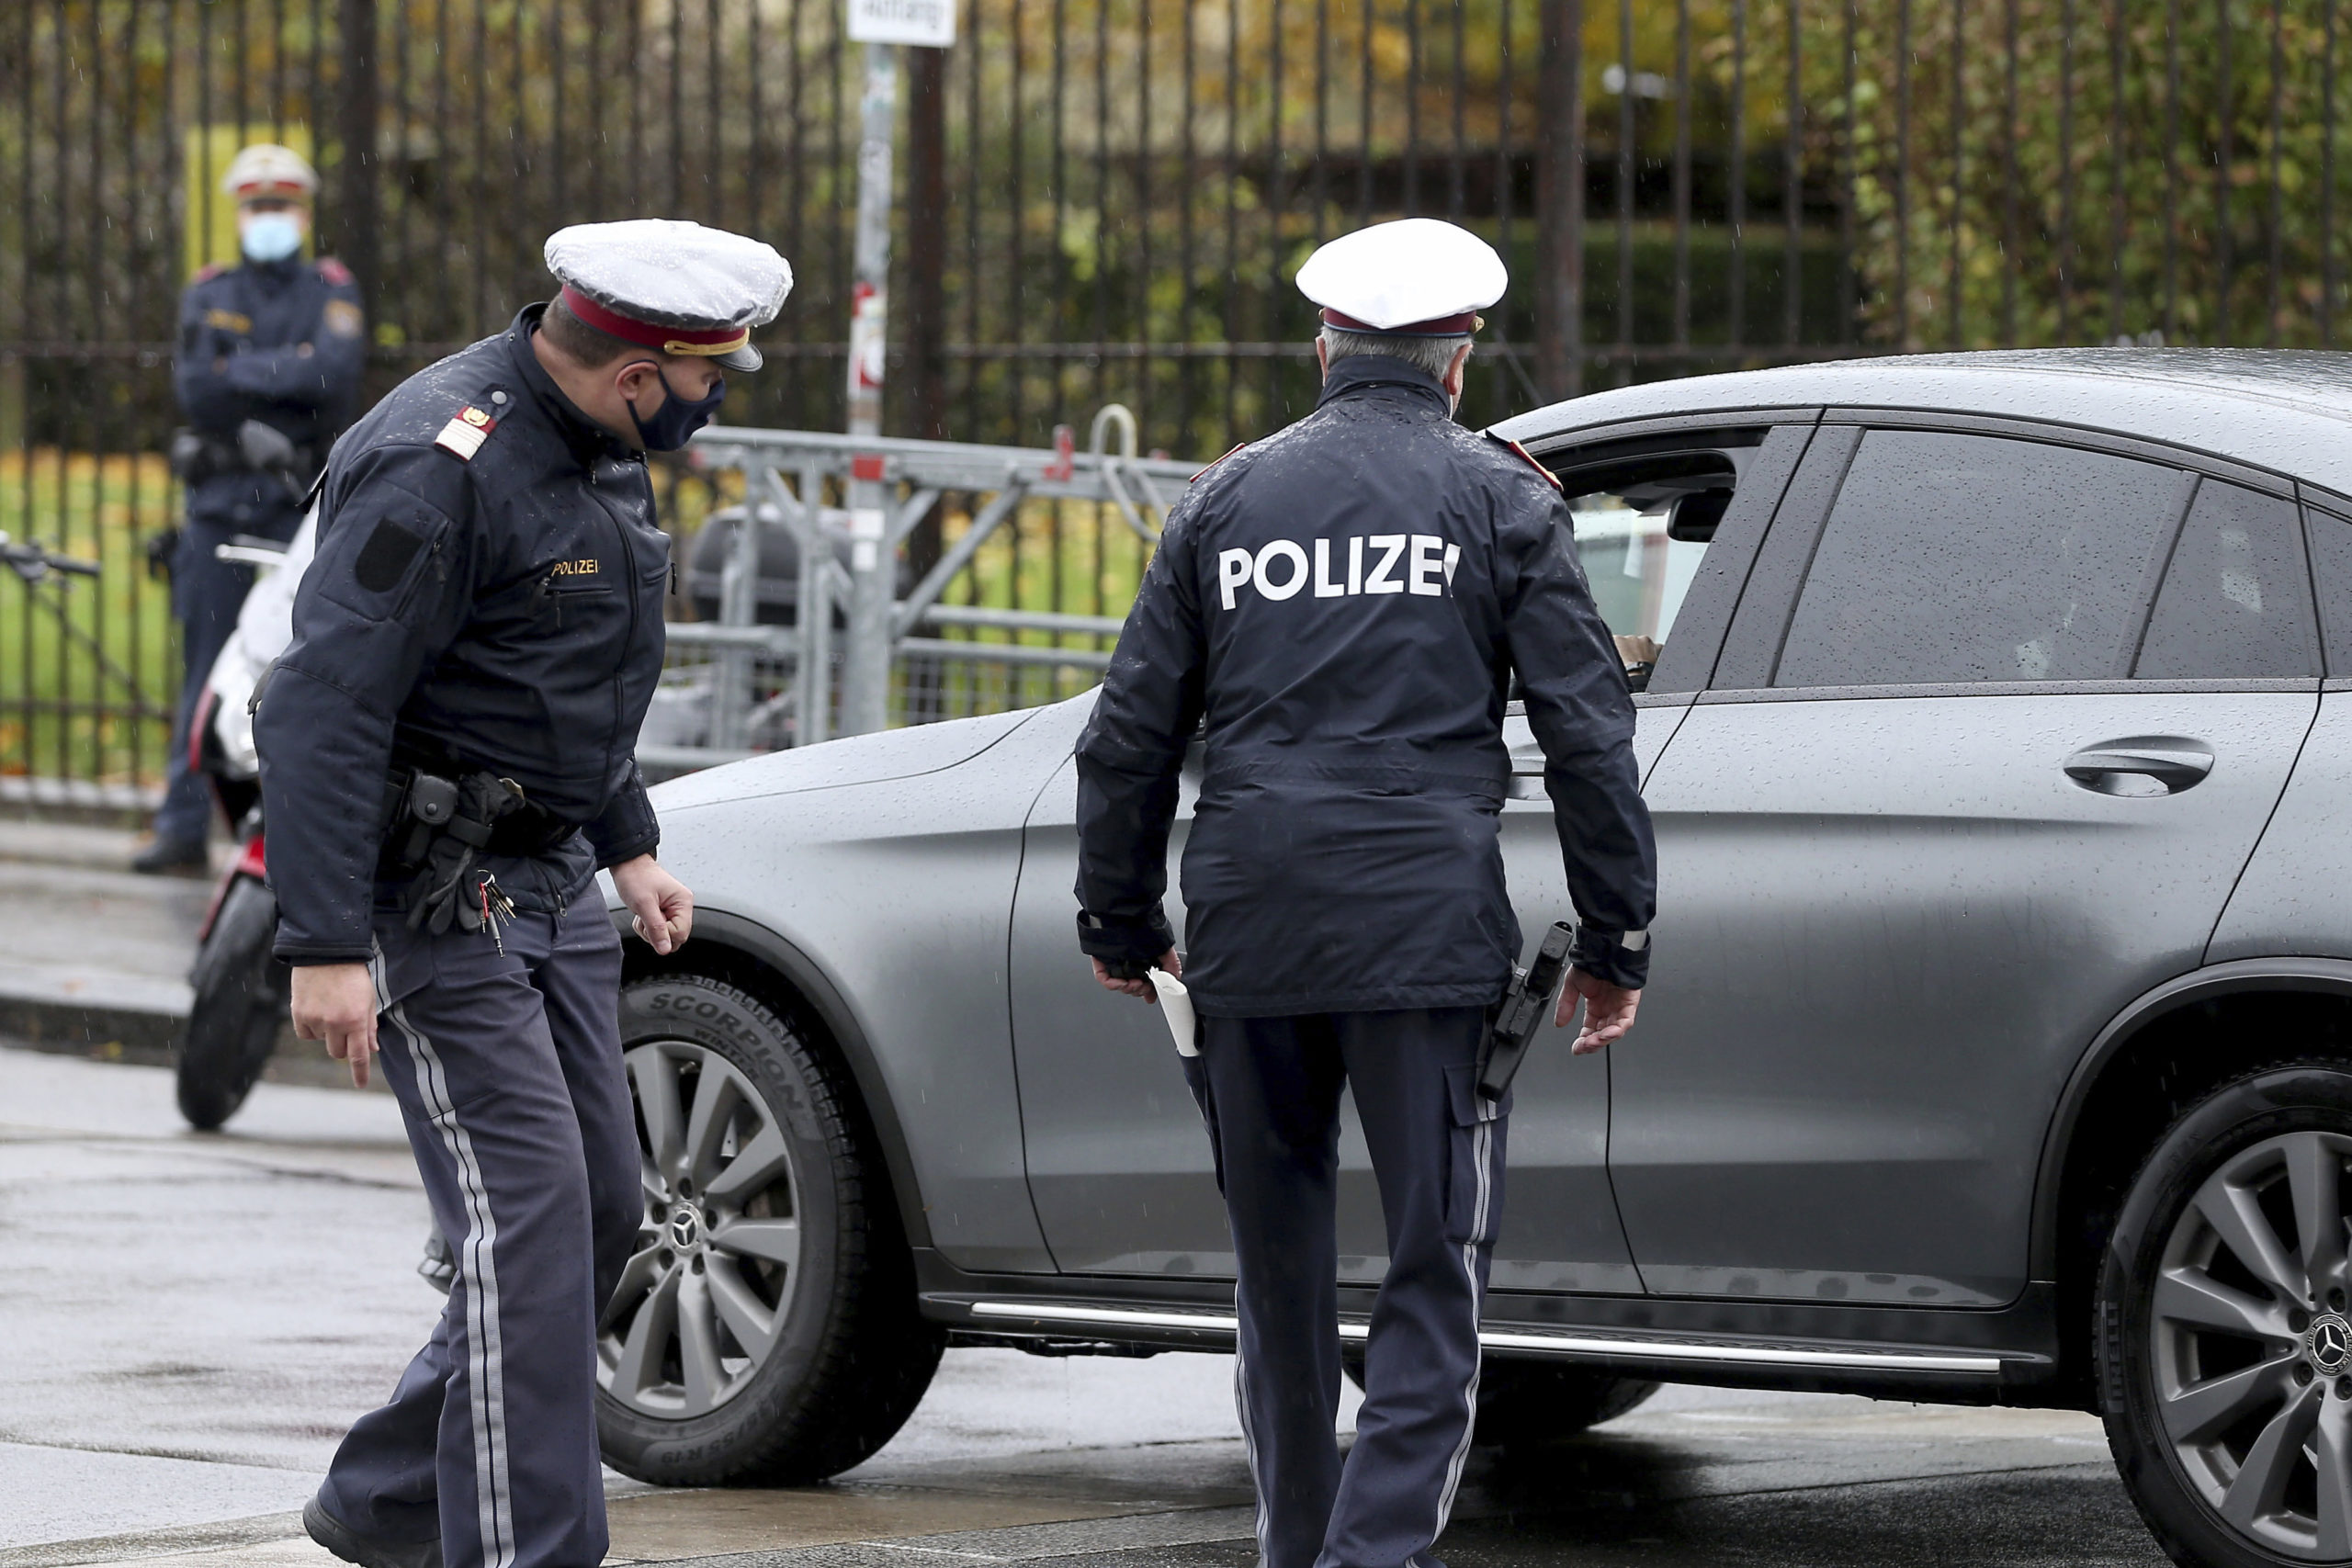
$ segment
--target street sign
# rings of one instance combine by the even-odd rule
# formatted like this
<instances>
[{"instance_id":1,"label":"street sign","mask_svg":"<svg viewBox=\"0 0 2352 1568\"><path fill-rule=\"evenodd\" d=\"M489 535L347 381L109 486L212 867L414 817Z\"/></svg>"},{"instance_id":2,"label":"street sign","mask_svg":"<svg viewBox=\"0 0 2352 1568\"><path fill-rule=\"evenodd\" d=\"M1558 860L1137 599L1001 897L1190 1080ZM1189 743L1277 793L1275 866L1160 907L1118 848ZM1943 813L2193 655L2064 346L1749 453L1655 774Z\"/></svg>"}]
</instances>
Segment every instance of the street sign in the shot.
<instances>
[{"instance_id":1,"label":"street sign","mask_svg":"<svg viewBox=\"0 0 2352 1568\"><path fill-rule=\"evenodd\" d=\"M955 44L956 28L956 0L848 0L847 30L852 41L945 48Z\"/></svg>"}]
</instances>

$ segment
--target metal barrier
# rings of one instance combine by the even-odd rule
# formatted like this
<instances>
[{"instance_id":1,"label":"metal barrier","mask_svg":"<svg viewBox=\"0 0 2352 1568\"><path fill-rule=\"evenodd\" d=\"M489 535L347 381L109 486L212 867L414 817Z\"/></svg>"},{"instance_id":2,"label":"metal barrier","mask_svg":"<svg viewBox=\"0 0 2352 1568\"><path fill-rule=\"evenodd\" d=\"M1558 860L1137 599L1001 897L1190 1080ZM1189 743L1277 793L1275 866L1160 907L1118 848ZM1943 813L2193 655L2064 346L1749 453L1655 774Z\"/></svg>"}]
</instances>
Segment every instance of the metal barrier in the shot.
<instances>
[{"instance_id":1,"label":"metal barrier","mask_svg":"<svg viewBox=\"0 0 2352 1568\"><path fill-rule=\"evenodd\" d=\"M1091 450L1078 451L1067 427L1050 450L719 426L697 434L691 448L698 465L743 474L746 501L705 524L735 524L718 585L716 620L671 624L672 646L709 650L708 712L693 745L650 738L639 746L640 761L658 772L676 772L753 754L762 739L801 745L885 728L894 660L910 654L946 662L1102 670L1108 651L919 635L922 630L986 629L1115 637L1119 617L939 603L943 592L1028 502L1077 501L1108 504L1142 540L1155 543L1168 507L1199 468L1197 463L1136 456L1135 419L1124 407L1109 405L1093 420ZM971 524L901 599L896 593L900 547L944 495L972 496ZM782 524L799 548L793 625L758 624L760 524ZM790 726L761 725L752 674L759 664L790 669ZM880 481L890 505L856 511L825 503L829 486L844 494L853 480ZM1102 449L1115 430L1120 450Z\"/></svg>"}]
</instances>

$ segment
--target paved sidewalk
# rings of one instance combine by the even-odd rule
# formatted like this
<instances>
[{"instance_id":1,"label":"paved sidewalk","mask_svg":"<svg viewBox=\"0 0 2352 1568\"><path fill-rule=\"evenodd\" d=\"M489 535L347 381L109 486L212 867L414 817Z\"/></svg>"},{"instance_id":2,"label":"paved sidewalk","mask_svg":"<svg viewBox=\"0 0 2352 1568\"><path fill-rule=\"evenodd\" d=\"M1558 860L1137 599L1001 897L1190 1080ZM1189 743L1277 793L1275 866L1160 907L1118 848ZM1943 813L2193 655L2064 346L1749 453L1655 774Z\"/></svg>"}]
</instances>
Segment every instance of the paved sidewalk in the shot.
<instances>
[{"instance_id":1,"label":"paved sidewalk","mask_svg":"<svg viewBox=\"0 0 2352 1568\"><path fill-rule=\"evenodd\" d=\"M21 912L0 952L0 1030L41 1047L112 1059L163 1063L189 1008L188 969L214 885L214 875L141 876L128 868L142 840L130 830L0 818L0 907ZM225 869L234 852L224 840L213 844L214 874Z\"/></svg>"}]
</instances>

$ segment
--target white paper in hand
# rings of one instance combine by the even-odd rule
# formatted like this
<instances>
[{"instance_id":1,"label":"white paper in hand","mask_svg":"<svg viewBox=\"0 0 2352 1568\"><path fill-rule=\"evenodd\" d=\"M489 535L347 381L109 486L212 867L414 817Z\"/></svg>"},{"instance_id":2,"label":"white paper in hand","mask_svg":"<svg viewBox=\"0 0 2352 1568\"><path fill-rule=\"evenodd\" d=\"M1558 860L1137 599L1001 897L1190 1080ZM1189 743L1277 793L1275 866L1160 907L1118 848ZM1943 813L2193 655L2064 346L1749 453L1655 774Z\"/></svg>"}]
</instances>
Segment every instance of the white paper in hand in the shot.
<instances>
[{"instance_id":1,"label":"white paper in hand","mask_svg":"<svg viewBox=\"0 0 2352 1568\"><path fill-rule=\"evenodd\" d=\"M1195 1015L1187 989L1175 976L1158 967L1152 967L1147 972L1159 995L1159 1002L1180 1056L1191 1057L1199 1055L1195 1043Z\"/></svg>"}]
</instances>

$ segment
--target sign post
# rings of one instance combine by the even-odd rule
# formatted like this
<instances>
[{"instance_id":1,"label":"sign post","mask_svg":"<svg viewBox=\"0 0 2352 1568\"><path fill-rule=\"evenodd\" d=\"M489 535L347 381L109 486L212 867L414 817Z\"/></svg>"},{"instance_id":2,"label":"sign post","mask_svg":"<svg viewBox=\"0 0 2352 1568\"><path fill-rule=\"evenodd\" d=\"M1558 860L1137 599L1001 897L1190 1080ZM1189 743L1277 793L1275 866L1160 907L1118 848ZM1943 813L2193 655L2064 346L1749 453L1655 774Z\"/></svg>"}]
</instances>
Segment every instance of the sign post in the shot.
<instances>
[{"instance_id":1,"label":"sign post","mask_svg":"<svg viewBox=\"0 0 2352 1568\"><path fill-rule=\"evenodd\" d=\"M956 0L847 0L847 36L865 46L865 84L858 162L859 185L847 374L848 433L853 436L879 437L888 352L889 239L900 45L945 48L954 44ZM885 459L878 455L855 458L846 498L852 552L852 592L842 670L840 734L877 732L887 725L897 552ZM918 220L939 221L940 214L923 214Z\"/></svg>"}]
</instances>

